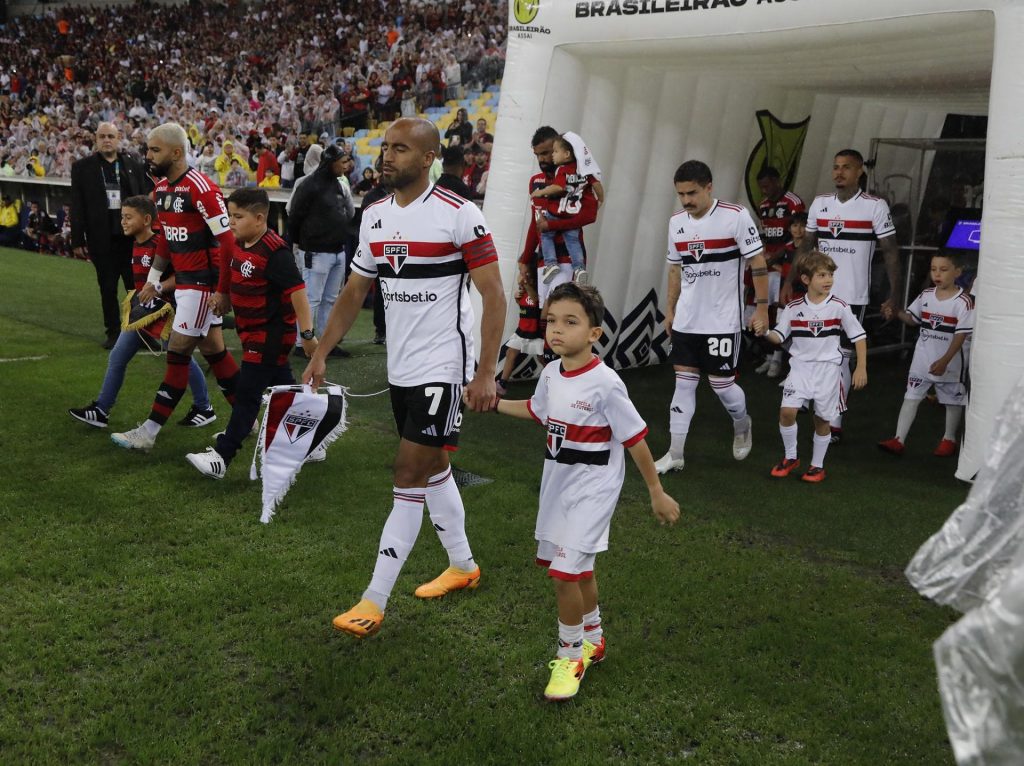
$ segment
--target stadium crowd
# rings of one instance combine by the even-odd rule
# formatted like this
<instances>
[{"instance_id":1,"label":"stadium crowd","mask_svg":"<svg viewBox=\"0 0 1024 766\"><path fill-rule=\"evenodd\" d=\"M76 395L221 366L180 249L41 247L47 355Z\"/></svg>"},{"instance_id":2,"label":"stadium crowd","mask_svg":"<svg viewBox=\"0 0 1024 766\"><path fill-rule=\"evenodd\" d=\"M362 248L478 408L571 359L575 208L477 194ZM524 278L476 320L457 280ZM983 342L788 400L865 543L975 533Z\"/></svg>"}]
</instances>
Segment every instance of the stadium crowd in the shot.
<instances>
[{"instance_id":1,"label":"stadium crowd","mask_svg":"<svg viewBox=\"0 0 1024 766\"><path fill-rule=\"evenodd\" d=\"M195 0L183 5L157 5L141 1L129 6L69 7L11 19L0 31L6 60L0 72L0 176L69 176L71 163L94 152L93 134L101 121L123 125L128 145L139 151L150 128L170 121L185 125L195 151L217 157L240 154L242 170L255 182L260 154L273 150L281 163L294 162L304 150L303 136L315 135L328 142L346 128L365 128L370 121L417 113L461 96L464 88L482 88L500 79L504 64L507 8L490 0L374 0L370 2L314 0L302 3L207 3Z\"/></svg>"}]
</instances>

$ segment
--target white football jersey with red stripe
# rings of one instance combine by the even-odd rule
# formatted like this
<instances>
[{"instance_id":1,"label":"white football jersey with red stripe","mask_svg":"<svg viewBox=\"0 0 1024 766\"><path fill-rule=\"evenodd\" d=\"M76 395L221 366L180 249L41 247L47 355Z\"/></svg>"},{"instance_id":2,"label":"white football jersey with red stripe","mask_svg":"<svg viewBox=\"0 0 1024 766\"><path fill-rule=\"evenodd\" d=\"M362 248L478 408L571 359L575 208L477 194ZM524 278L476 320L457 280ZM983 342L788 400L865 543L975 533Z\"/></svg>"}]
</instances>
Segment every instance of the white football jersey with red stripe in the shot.
<instances>
[{"instance_id":1,"label":"white football jersey with red stripe","mask_svg":"<svg viewBox=\"0 0 1024 766\"><path fill-rule=\"evenodd\" d=\"M920 326L919 334L914 353L913 365L921 369L927 369L947 352L955 334L969 334L973 332L974 312L974 300L961 289L950 298L939 299L934 288L924 290L908 307L907 311ZM963 349L951 360L944 374L939 376L929 374L929 379L936 383L961 380L965 362Z\"/></svg>"},{"instance_id":2,"label":"white football jersey with red stripe","mask_svg":"<svg viewBox=\"0 0 1024 766\"><path fill-rule=\"evenodd\" d=\"M543 370L534 395L527 403L534 418L548 430L535 538L586 553L596 553L607 549L610 521L615 509L625 474L624 448L633 446L646 436L648 428L629 398L624 384L616 373L595 356L585 367L569 372L562 371L560 359L549 363Z\"/></svg>"},{"instance_id":3,"label":"white football jersey with red stripe","mask_svg":"<svg viewBox=\"0 0 1024 766\"><path fill-rule=\"evenodd\" d=\"M831 294L819 303L810 302L806 295L789 303L779 315L776 327L771 330L783 341L791 340L789 351L795 362L829 362L838 365L844 361L840 349L840 337L844 331L852 343L865 338L865 331L846 302Z\"/></svg>"},{"instance_id":4,"label":"white football jersey with red stripe","mask_svg":"<svg viewBox=\"0 0 1024 766\"><path fill-rule=\"evenodd\" d=\"M713 200L711 208L699 219L692 218L686 210L677 211L669 220L667 259L671 267L681 266L681 292L675 308L673 330L680 333L711 334L733 333L742 330L743 292L743 275L745 260L759 253L763 248L758 229L748 211L739 205Z\"/></svg>"},{"instance_id":5,"label":"white football jersey with red stripe","mask_svg":"<svg viewBox=\"0 0 1024 766\"><path fill-rule=\"evenodd\" d=\"M808 212L807 233L817 233L817 249L832 258L837 266L832 290L839 298L855 305L866 305L869 301L870 267L877 240L894 235L895 231L888 204L879 198L859 192L845 202L840 202L835 193L816 196Z\"/></svg>"},{"instance_id":6,"label":"white football jersey with red stripe","mask_svg":"<svg viewBox=\"0 0 1024 766\"><path fill-rule=\"evenodd\" d=\"M393 195L369 206L363 213L360 230L360 245L351 265L355 272L369 278L379 277L387 327L388 377L392 385L408 387L434 382L464 384L472 378L474 368L473 331L474 317L468 293L469 271L497 260L492 236L478 207L441 186L430 186L419 198L403 208L396 203Z\"/></svg>"}]
</instances>

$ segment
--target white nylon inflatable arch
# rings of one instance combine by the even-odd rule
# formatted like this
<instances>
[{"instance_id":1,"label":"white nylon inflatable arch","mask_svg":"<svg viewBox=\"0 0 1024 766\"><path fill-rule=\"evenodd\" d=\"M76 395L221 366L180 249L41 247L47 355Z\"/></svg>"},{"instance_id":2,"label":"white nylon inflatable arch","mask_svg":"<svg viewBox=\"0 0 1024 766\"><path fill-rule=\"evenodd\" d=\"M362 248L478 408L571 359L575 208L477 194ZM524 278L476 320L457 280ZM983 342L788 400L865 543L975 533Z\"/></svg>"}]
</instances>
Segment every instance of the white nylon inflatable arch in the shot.
<instances>
[{"instance_id":1,"label":"white nylon inflatable arch","mask_svg":"<svg viewBox=\"0 0 1024 766\"><path fill-rule=\"evenodd\" d=\"M608 198L599 219L586 233L592 274L608 303L612 364L621 367L659 362L657 308L663 308L665 230L668 216L677 208L670 176L683 159L700 158L712 166L716 196L747 203L743 182L748 155L762 135L754 113L765 108L782 122L810 119L793 188L806 201L829 189L833 152L849 145L867 154L872 137L937 137L947 114L988 114L984 208L972 366L972 393L957 476L970 479L981 464L996 413L1024 369L1024 248L1020 245L1024 197L1024 3L1015 0L541 0L510 0L508 52L484 212L496 238L506 284L511 284L528 223L527 182L536 168L529 141L536 127L547 124L583 134L603 169ZM918 155L907 154L908 168Z\"/></svg>"}]
</instances>

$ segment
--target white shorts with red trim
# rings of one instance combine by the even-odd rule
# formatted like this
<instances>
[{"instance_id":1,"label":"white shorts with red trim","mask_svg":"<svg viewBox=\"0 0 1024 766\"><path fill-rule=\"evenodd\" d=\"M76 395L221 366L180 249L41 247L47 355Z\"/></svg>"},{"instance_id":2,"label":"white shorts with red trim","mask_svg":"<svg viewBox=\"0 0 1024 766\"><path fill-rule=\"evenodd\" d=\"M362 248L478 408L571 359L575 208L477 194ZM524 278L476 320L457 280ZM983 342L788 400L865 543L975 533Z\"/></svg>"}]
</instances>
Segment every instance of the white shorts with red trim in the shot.
<instances>
[{"instance_id":1,"label":"white shorts with red trim","mask_svg":"<svg viewBox=\"0 0 1024 766\"><path fill-rule=\"evenodd\" d=\"M172 329L179 334L194 337L201 337L206 336L212 326L218 326L222 324L222 319L214 315L208 304L210 293L201 290L179 289L175 293L176 305L173 325Z\"/></svg>"},{"instance_id":2,"label":"white shorts with red trim","mask_svg":"<svg viewBox=\"0 0 1024 766\"><path fill-rule=\"evenodd\" d=\"M593 575L596 553L586 553L561 546L545 540L539 540L536 559L537 566L548 567L548 576L565 581L577 581L591 578Z\"/></svg>"},{"instance_id":3,"label":"white shorts with red trim","mask_svg":"<svg viewBox=\"0 0 1024 766\"><path fill-rule=\"evenodd\" d=\"M820 418L831 421L846 410L846 395L842 388L840 366L829 362L798 362L794 360L791 365L791 370L783 385L782 407L797 409L808 405L813 401L814 405L813 411Z\"/></svg>"}]
</instances>

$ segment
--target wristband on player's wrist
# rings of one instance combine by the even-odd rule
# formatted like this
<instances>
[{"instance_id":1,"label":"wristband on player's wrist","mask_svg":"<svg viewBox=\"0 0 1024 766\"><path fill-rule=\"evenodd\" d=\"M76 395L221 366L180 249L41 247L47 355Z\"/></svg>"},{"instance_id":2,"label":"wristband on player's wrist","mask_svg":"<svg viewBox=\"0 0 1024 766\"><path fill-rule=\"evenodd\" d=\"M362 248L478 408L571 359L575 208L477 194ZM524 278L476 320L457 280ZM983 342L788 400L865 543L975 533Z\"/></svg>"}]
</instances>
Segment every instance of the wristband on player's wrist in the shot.
<instances>
[{"instance_id":1,"label":"wristband on player's wrist","mask_svg":"<svg viewBox=\"0 0 1024 766\"><path fill-rule=\"evenodd\" d=\"M756 299L755 302L758 305L766 305L770 302L766 299Z\"/></svg>"}]
</instances>

